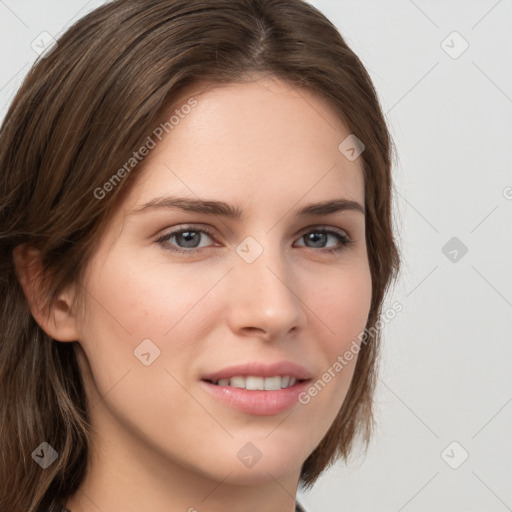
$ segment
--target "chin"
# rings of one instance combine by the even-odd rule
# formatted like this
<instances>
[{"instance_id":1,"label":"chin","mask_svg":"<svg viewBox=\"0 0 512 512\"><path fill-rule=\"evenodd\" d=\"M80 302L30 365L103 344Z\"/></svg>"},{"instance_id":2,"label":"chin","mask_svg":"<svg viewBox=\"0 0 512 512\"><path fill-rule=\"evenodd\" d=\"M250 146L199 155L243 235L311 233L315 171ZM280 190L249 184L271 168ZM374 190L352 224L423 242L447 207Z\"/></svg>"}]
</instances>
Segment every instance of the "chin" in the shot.
<instances>
[{"instance_id":1,"label":"chin","mask_svg":"<svg viewBox=\"0 0 512 512\"><path fill-rule=\"evenodd\" d=\"M281 439L270 440L265 438L267 431L258 438L254 437L252 441L234 441L234 449L228 448L224 455L218 454L210 463L216 465L215 480L222 480L229 474L227 479L231 484L240 485L254 485L283 478L292 474L296 477L300 474L302 465L309 454L304 452L304 443L296 442L290 442L286 443Z\"/></svg>"},{"instance_id":2,"label":"chin","mask_svg":"<svg viewBox=\"0 0 512 512\"><path fill-rule=\"evenodd\" d=\"M230 485L252 486L266 483L272 481L279 480L291 475L295 478L299 476L302 464L294 461L288 465L284 465L282 463L265 463L261 459L256 465L250 468L238 467L233 467L222 475L218 475L222 481L231 470L226 480Z\"/></svg>"}]
</instances>

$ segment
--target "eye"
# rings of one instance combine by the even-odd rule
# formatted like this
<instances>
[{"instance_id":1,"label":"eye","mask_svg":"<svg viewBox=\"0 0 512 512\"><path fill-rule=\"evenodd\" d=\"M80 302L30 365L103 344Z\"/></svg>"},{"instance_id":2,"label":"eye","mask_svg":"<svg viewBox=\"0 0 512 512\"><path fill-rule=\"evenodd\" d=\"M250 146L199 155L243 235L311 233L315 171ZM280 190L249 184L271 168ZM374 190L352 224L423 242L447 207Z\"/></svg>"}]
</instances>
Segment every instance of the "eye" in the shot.
<instances>
[{"instance_id":1,"label":"eye","mask_svg":"<svg viewBox=\"0 0 512 512\"><path fill-rule=\"evenodd\" d=\"M317 248L326 250L332 253L342 250L353 242L345 232L325 228L324 226L320 228L310 229L309 231L302 235L300 239L302 239L314 245L307 245L308 248ZM329 238L333 239L339 243L331 248L325 248L324 246L327 242Z\"/></svg>"},{"instance_id":2,"label":"eye","mask_svg":"<svg viewBox=\"0 0 512 512\"><path fill-rule=\"evenodd\" d=\"M167 250L178 253L196 253L202 248L208 247L208 245L201 245L205 235L212 240L214 234L209 230L205 228L198 228L191 226L185 226L178 229L173 230L165 234L155 241L161 245ZM320 228L310 229L301 236L299 240L304 239L309 245L303 245L311 249L319 249L323 252L328 252L333 253L341 250L353 242L345 232L336 230L319 227ZM325 245L330 238L338 243L330 248L326 248Z\"/></svg>"},{"instance_id":3,"label":"eye","mask_svg":"<svg viewBox=\"0 0 512 512\"><path fill-rule=\"evenodd\" d=\"M156 241L165 247L165 248L174 252L185 253L191 253L198 252L198 249L205 246L198 245L203 237L199 235L207 235L208 239L214 235L210 231L204 228L201 229L189 226L168 232ZM170 243L171 239L175 239L175 244ZM174 247L177 243L178 248Z\"/></svg>"}]
</instances>

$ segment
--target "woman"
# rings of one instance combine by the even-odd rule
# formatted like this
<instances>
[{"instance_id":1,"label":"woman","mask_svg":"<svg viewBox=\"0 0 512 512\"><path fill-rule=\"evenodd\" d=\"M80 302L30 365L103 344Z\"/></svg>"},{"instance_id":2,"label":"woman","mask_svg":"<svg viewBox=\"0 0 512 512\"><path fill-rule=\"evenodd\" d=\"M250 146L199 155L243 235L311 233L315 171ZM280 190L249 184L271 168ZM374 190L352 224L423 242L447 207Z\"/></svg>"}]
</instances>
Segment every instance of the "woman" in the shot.
<instances>
[{"instance_id":1,"label":"woman","mask_svg":"<svg viewBox=\"0 0 512 512\"><path fill-rule=\"evenodd\" d=\"M284 511L301 510L294 498L299 484L308 489L337 458L347 458L358 436L368 442L372 424L372 404L382 302L400 263L391 225L391 141L369 74L332 24L303 0L116 0L80 19L33 67L11 105L0 132L1 217L0 428L1 436L0 509L5 511L92 510Z\"/></svg>"}]
</instances>

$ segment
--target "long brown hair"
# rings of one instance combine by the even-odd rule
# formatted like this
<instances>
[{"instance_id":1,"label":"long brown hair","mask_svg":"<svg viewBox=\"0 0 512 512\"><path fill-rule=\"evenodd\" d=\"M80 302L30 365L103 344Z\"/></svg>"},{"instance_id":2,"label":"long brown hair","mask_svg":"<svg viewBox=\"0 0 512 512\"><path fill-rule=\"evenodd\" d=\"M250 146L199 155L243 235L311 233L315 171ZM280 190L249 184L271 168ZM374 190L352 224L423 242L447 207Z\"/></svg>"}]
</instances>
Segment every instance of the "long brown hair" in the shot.
<instances>
[{"instance_id":1,"label":"long brown hair","mask_svg":"<svg viewBox=\"0 0 512 512\"><path fill-rule=\"evenodd\" d=\"M141 166L136 166L99 201L93 192L106 183L147 140L171 101L196 82L233 83L250 80L255 74L273 76L325 98L352 133L366 145L362 157L365 182L366 236L372 283L372 300L366 328L373 327L379 318L385 293L400 264L392 232L391 197L392 143L378 99L368 73L331 22L316 9L302 0L115 0L84 16L59 38L56 46L34 64L9 108L0 131L0 508L6 512L38 511L76 492L86 469L90 428L84 389L75 352L76 342L58 343L45 333L34 319L16 273L12 251L22 243L39 251L43 276L49 276L45 286L47 308L51 308L59 292L68 284L80 281L101 228ZM372 424L372 402L380 330L372 329L362 345L348 394L331 429L303 465L300 481L308 488L335 459L348 456L358 433L368 442ZM30 454L45 441L59 453L56 461L43 471Z\"/></svg>"}]
</instances>

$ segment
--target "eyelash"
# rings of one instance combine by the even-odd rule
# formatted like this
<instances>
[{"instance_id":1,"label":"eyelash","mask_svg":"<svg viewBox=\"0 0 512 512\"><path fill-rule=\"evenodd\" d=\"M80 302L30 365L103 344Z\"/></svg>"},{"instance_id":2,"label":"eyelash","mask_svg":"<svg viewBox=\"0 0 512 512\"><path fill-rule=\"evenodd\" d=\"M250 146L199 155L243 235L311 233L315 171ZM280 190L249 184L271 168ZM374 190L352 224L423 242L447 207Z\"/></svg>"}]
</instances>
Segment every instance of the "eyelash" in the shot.
<instances>
[{"instance_id":1,"label":"eyelash","mask_svg":"<svg viewBox=\"0 0 512 512\"><path fill-rule=\"evenodd\" d=\"M168 240L172 237L188 231L207 234L210 238L214 239L214 234L209 229L203 228L196 228L192 226L186 226L166 233L156 240L156 242L163 246L164 249L177 253L193 254L200 252L203 248L191 248L189 249L171 248ZM333 254L340 252L354 242L348 235L345 235L337 231L324 228L315 228L303 233L299 238L301 238L310 233L320 233L334 236L340 243L338 247L331 249L318 249L319 251ZM308 248L313 250L316 248Z\"/></svg>"}]
</instances>

